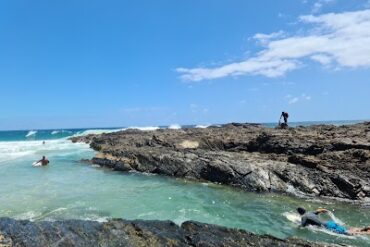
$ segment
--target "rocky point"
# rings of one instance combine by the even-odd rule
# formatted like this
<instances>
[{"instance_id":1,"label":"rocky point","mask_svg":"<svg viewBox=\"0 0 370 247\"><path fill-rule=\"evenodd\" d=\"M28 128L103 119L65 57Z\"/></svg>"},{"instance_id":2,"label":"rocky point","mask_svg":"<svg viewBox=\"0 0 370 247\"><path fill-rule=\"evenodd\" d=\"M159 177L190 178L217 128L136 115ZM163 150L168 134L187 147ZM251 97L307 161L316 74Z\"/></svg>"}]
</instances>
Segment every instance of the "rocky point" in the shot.
<instances>
[{"instance_id":1,"label":"rocky point","mask_svg":"<svg viewBox=\"0 0 370 247\"><path fill-rule=\"evenodd\" d=\"M128 130L118 132L71 138L75 142L88 142L98 153L92 161L93 163L119 171L128 171L132 170L169 176L211 181L242 188L249 191L267 192L298 193L314 196L321 196L360 201L367 201L370 197L370 122L344 126L320 125L282 129L267 128L257 124L239 124L235 123L205 128L163 129L152 131Z\"/></svg>"}]
</instances>

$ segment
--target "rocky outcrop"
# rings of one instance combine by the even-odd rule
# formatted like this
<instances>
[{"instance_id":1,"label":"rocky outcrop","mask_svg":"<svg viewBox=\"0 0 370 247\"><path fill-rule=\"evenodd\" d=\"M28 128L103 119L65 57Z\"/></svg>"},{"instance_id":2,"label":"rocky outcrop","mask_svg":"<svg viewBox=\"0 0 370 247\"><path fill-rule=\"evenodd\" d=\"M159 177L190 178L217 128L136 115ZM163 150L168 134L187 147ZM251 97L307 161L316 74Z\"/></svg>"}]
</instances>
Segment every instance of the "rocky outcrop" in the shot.
<instances>
[{"instance_id":1,"label":"rocky outcrop","mask_svg":"<svg viewBox=\"0 0 370 247\"><path fill-rule=\"evenodd\" d=\"M157 247L168 246L217 247L222 246L235 247L264 246L268 247L272 246L279 247L309 247L330 246L325 244L311 243L297 239L288 239L284 240L265 235L260 236L241 230L233 229L190 221L184 222L180 227L169 221L144 221L136 220L130 221L117 219L102 223L91 221L71 220L51 222L41 222L19 221L7 218L0 218L0 246L20 246L24 247L55 246L91 247L100 246L108 247L129 246L127 247L146 246Z\"/></svg>"},{"instance_id":2,"label":"rocky outcrop","mask_svg":"<svg viewBox=\"0 0 370 247\"><path fill-rule=\"evenodd\" d=\"M323 196L354 200L364 200L370 198L370 122L353 125L343 126L321 125L283 129L272 129L253 124L230 124L219 127L211 127L204 129L193 128L176 130L166 129L151 131L128 130L114 133L73 138L72 141L82 141L90 143L91 147L99 152L92 162L119 171L128 171L133 170L170 176L210 181L243 188L249 191L273 191L277 192L302 193L315 196Z\"/></svg>"}]
</instances>

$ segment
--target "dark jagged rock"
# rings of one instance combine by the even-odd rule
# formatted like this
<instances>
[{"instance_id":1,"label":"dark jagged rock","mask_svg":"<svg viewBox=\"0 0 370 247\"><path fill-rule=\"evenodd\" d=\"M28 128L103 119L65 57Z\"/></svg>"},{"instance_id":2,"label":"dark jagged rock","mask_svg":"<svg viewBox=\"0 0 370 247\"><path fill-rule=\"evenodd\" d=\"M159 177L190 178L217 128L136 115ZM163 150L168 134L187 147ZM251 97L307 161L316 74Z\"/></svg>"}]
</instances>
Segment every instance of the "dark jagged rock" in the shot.
<instances>
[{"instance_id":1,"label":"dark jagged rock","mask_svg":"<svg viewBox=\"0 0 370 247\"><path fill-rule=\"evenodd\" d=\"M54 246L94 247L96 246L107 247L111 246L116 247L121 246L136 247L143 246L160 247L165 246L180 247L184 246L203 247L217 247L221 246L236 247L248 247L253 246L268 247L272 246L277 247L309 247L330 246L317 243L311 243L301 240L292 238L284 240L265 235L261 236L250 233L243 230L232 229L218 226L190 221L185 222L180 227L169 221L146 221L136 220L130 221L117 219L102 223L92 221L70 220L51 222L41 222L19 221L7 218L0 218L0 246L29 247Z\"/></svg>"},{"instance_id":2,"label":"dark jagged rock","mask_svg":"<svg viewBox=\"0 0 370 247\"><path fill-rule=\"evenodd\" d=\"M322 125L282 129L267 128L254 124L238 124L234 123L221 126L203 129L191 128L175 130L169 129L163 129L152 131L129 130L108 134L92 135L71 139L75 142L80 141L90 143L91 147L100 152L92 161L97 164L121 171L135 170L141 172L155 173L170 176L212 181L253 191L265 191L288 192L295 191L316 196L323 196L354 200L363 200L370 199L370 122L360 124L344 126Z\"/></svg>"}]
</instances>

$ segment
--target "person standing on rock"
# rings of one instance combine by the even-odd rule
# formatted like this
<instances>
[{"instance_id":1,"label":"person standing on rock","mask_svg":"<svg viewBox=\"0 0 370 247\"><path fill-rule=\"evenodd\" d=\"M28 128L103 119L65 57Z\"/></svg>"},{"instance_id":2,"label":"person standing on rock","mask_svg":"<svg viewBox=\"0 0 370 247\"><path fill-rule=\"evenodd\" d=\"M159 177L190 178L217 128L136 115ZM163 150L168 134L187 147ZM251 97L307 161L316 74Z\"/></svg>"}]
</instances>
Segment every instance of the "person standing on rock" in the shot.
<instances>
[{"instance_id":1,"label":"person standing on rock","mask_svg":"<svg viewBox=\"0 0 370 247\"><path fill-rule=\"evenodd\" d=\"M288 113L283 111L280 117L279 122L279 126L283 128L288 127L288 121L289 115ZM284 123L281 123L281 120L283 117Z\"/></svg>"},{"instance_id":2,"label":"person standing on rock","mask_svg":"<svg viewBox=\"0 0 370 247\"><path fill-rule=\"evenodd\" d=\"M333 219L326 221L324 221L319 218L319 215L324 213L328 213L330 212L326 209L320 208L315 211L311 212L308 212L303 208L300 207L296 209L301 216L301 226L304 227L311 225L320 227L324 227L330 231L340 234L349 235L370 235L370 226L361 228L351 227L347 228L339 224L334 221L334 216L329 214L329 216Z\"/></svg>"}]
</instances>

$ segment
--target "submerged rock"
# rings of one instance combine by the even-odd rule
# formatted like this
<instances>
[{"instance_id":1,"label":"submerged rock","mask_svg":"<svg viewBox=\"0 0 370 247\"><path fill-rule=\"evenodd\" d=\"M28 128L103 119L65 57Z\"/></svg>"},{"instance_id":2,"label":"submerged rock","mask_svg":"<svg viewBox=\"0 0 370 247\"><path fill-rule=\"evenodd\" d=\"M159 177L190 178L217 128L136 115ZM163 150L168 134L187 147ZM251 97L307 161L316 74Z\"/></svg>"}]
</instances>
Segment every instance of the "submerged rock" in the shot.
<instances>
[{"instance_id":1,"label":"submerged rock","mask_svg":"<svg viewBox=\"0 0 370 247\"><path fill-rule=\"evenodd\" d=\"M135 170L141 172L155 173L170 176L210 181L243 188L249 191L257 191L296 192L314 196L322 196L361 201L370 197L370 122L346 126L321 125L283 129L273 129L254 124L229 124L215 128L163 129L152 131L129 130L113 133L72 138L73 141L89 142L92 148L99 152L92 162L99 165L122 171Z\"/></svg>"},{"instance_id":2,"label":"submerged rock","mask_svg":"<svg viewBox=\"0 0 370 247\"><path fill-rule=\"evenodd\" d=\"M220 247L218 246L239 247L259 246L264 247L308 247L331 246L317 243L312 243L297 239L280 239L265 235L261 236L250 233L243 230L232 229L218 226L190 221L186 222L179 226L170 221L146 221L136 220L130 221L117 219L102 223L92 221L70 220L51 222L32 222L23 220L19 221L7 218L0 218L0 246L20 246L24 247L57 246L92 247L97 246L107 247L112 246L126 246L130 247L143 246L159 247L166 246Z\"/></svg>"}]
</instances>

